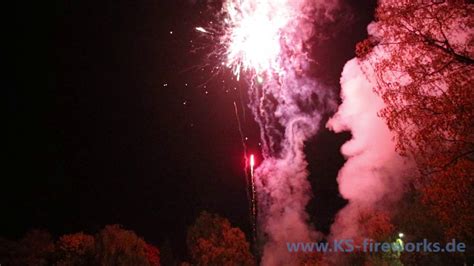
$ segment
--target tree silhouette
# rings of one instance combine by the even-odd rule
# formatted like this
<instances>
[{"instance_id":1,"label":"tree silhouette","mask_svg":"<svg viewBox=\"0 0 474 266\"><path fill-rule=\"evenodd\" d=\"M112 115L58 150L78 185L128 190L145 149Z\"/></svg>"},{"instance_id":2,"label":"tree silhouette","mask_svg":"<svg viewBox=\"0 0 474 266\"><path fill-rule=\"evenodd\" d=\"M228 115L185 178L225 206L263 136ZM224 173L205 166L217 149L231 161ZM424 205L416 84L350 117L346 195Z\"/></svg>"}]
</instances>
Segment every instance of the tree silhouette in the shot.
<instances>
[{"instance_id":1,"label":"tree silhouette","mask_svg":"<svg viewBox=\"0 0 474 266\"><path fill-rule=\"evenodd\" d=\"M96 237L96 248L98 264L101 265L138 265L136 266L142 265L146 266L151 265L157 265L157 257L159 266L159 260L158 253L156 248L151 248L144 240L139 237L132 231L126 230L118 225L108 225L100 231ZM151 254L152 261L149 260Z\"/></svg>"},{"instance_id":2,"label":"tree silhouette","mask_svg":"<svg viewBox=\"0 0 474 266\"><path fill-rule=\"evenodd\" d=\"M94 262L95 250L95 240L93 236L89 235L88 235L81 232L77 233L71 234L61 236L57 242L57 265L67 265L71 266L78 265L89 265Z\"/></svg>"},{"instance_id":3,"label":"tree silhouette","mask_svg":"<svg viewBox=\"0 0 474 266\"><path fill-rule=\"evenodd\" d=\"M246 241L244 233L238 228L232 226L228 220L217 215L206 212L202 212L194 224L189 228L187 238L187 245L193 261L197 265L255 265L253 257L249 250L249 243Z\"/></svg>"},{"instance_id":4,"label":"tree silhouette","mask_svg":"<svg viewBox=\"0 0 474 266\"><path fill-rule=\"evenodd\" d=\"M0 263L6 265L20 265L33 266L50 265L54 261L55 245L50 233L44 230L38 230L36 229L28 231L19 241L11 241L6 239L0 238Z\"/></svg>"}]
</instances>

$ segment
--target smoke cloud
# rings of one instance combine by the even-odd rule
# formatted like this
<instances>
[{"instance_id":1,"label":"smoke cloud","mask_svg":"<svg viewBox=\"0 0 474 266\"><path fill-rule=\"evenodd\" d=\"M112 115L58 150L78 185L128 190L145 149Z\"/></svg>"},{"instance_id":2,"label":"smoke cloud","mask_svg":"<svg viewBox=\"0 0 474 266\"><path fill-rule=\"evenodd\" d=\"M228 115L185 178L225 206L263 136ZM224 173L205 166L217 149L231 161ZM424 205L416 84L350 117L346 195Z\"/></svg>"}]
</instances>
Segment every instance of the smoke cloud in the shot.
<instances>
[{"instance_id":1,"label":"smoke cloud","mask_svg":"<svg viewBox=\"0 0 474 266\"><path fill-rule=\"evenodd\" d=\"M309 80L290 79L284 79L284 85L278 91L274 91L272 95L280 100L276 110L273 114L284 131L281 136L269 135L270 143L279 145L278 152L274 151L267 154L265 159L255 173L258 196L260 228L267 236L267 242L264 248L262 265L289 265L291 261L286 246L286 242L293 241L308 241L318 239L318 233L308 226L308 216L305 211L305 207L311 196L311 189L307 179L308 173L306 169L307 165L303 151L304 141L317 132L321 119L322 110L316 109L309 112L299 107L301 99L307 99L314 95L329 100L322 89ZM268 128L262 129L268 132L274 123L261 124ZM318 106L318 103L306 103L305 107Z\"/></svg>"},{"instance_id":2,"label":"smoke cloud","mask_svg":"<svg viewBox=\"0 0 474 266\"><path fill-rule=\"evenodd\" d=\"M341 78L341 93L342 103L339 107L337 113L327 122L327 127L336 132L348 131L352 132L352 139L345 143L341 149L342 154L348 159L339 172L337 179L341 195L350 202L337 215L335 221L331 228L331 239L358 239L358 237L365 237L358 223L359 218L362 211L389 210L391 205L397 201L403 193L410 164L396 152L393 137L384 120L376 114L385 106L382 100L373 90L373 84L367 79L373 75L370 68L361 69L362 62L357 59L352 59L346 63Z\"/></svg>"}]
</instances>

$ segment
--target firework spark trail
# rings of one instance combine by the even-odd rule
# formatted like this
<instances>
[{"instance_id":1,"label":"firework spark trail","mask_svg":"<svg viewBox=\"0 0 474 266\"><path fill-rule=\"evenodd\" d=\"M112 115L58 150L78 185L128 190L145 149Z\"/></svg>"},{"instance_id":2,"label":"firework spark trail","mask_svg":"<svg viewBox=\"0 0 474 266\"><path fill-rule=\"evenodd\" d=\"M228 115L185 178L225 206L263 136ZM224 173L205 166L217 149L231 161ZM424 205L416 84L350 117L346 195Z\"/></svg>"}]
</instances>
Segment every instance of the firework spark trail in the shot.
<instances>
[{"instance_id":1,"label":"firework spark trail","mask_svg":"<svg viewBox=\"0 0 474 266\"><path fill-rule=\"evenodd\" d=\"M195 30L202 33L206 33L209 34L209 32L205 29L202 27L195 27Z\"/></svg>"},{"instance_id":2,"label":"firework spark trail","mask_svg":"<svg viewBox=\"0 0 474 266\"><path fill-rule=\"evenodd\" d=\"M256 216L256 194L254 180L254 169L255 161L253 153L250 156L250 160L248 159L247 152L247 146L245 142L244 136L240 120L240 118L236 102L234 100L233 104L238 127L242 145L244 154L245 162L244 170L247 188L247 196L249 204L249 212L250 220L252 227L252 238L255 245L256 241L256 233L257 229L256 224L257 217ZM248 175L248 168L250 165L250 178ZM250 190L248 189L250 185Z\"/></svg>"},{"instance_id":3,"label":"firework spark trail","mask_svg":"<svg viewBox=\"0 0 474 266\"><path fill-rule=\"evenodd\" d=\"M254 174L255 159L253 154L251 154L250 157L250 168L251 176L255 175Z\"/></svg>"},{"instance_id":4,"label":"firework spark trail","mask_svg":"<svg viewBox=\"0 0 474 266\"><path fill-rule=\"evenodd\" d=\"M305 211L305 207L311 196L303 147L306 140L317 132L324 109L332 103L330 92L321 88L319 84L307 76L310 61L307 55L308 41L313 34L313 27L319 7L327 8L327 1L311 0L224 0L222 12L221 31L215 28L211 29L213 40L218 40L221 50L217 49L217 53L221 52L226 66L231 69L238 81L241 77L250 83L249 95L250 101L249 105L260 128L263 160L255 170L254 178L257 195L260 240L265 241L262 260L262 265L291 265L298 262L292 261L286 247L286 242L315 240L317 233L307 224L308 216ZM205 34L208 30L195 28Z\"/></svg>"},{"instance_id":5,"label":"firework spark trail","mask_svg":"<svg viewBox=\"0 0 474 266\"><path fill-rule=\"evenodd\" d=\"M253 231L253 239L255 247L257 247L257 225L256 227L257 220L256 191L254 173L255 162L255 158L253 154L251 154L250 157L250 178L251 188L250 186L252 198L251 205L251 213L253 220L252 219L253 225L252 223ZM258 250L255 251L258 252Z\"/></svg>"}]
</instances>

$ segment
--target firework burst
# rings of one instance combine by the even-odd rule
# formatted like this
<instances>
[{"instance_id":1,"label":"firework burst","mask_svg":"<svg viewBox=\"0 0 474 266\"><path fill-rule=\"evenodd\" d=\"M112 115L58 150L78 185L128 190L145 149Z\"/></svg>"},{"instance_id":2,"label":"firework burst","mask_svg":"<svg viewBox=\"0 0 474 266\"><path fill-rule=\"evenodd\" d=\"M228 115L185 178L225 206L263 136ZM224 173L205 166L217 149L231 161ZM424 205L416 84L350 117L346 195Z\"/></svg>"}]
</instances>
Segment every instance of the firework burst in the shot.
<instances>
[{"instance_id":1,"label":"firework burst","mask_svg":"<svg viewBox=\"0 0 474 266\"><path fill-rule=\"evenodd\" d=\"M293 264L284 248L287 241L307 241L314 239L315 233L307 224L308 217L305 211L305 207L310 198L310 188L307 178L306 163L303 148L304 142L318 130L322 112L321 101L326 101L328 96L318 83L306 75L310 60L307 54L308 48L308 40L312 36L315 16L319 3L315 0L225 0L218 21L207 28L197 26L196 31L206 34L218 45L211 54L222 59L221 64L230 68L237 79L243 79L249 82L249 106L260 128L263 160L254 171L254 158L250 158L251 167L252 199L256 196L259 209L258 214L259 238L266 243L263 252L262 265L288 265Z\"/></svg>"},{"instance_id":2,"label":"firework burst","mask_svg":"<svg viewBox=\"0 0 474 266\"><path fill-rule=\"evenodd\" d=\"M251 1L228 1L224 3L224 9L226 13L224 24L227 30L220 40L227 48L225 54L226 66L230 67L235 75L239 78L242 71L259 76L268 75L272 72L280 72L279 59L281 51L281 40L284 27L288 24L291 18L287 10L277 7L282 5L284 1L263 1L259 2Z\"/></svg>"}]
</instances>

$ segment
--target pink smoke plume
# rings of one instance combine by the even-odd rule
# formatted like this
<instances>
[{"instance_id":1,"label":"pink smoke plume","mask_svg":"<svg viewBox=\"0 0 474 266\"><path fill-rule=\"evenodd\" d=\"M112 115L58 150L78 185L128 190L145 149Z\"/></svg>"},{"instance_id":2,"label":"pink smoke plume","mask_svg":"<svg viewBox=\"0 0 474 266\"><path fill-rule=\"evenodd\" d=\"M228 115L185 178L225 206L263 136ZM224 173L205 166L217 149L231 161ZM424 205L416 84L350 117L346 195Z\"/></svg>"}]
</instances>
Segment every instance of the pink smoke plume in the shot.
<instances>
[{"instance_id":1,"label":"pink smoke plume","mask_svg":"<svg viewBox=\"0 0 474 266\"><path fill-rule=\"evenodd\" d=\"M355 58L346 63L341 78L341 93L342 103L339 107L337 113L327 122L327 127L337 132L348 131L352 132L352 139L345 143L341 149L342 154L348 159L339 172L337 179L341 195L350 202L337 214L335 221L331 228L331 239L357 239L361 237L365 237L358 223L361 211L385 210L400 198L403 192L409 167L409 163L396 152L392 134L389 130L385 122L377 113L384 105L383 101L373 90L373 85L369 79L373 75L369 67L362 71L361 67L364 63Z\"/></svg>"}]
</instances>

